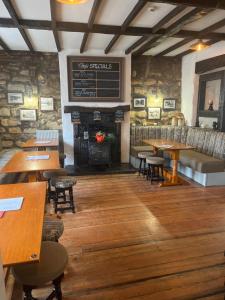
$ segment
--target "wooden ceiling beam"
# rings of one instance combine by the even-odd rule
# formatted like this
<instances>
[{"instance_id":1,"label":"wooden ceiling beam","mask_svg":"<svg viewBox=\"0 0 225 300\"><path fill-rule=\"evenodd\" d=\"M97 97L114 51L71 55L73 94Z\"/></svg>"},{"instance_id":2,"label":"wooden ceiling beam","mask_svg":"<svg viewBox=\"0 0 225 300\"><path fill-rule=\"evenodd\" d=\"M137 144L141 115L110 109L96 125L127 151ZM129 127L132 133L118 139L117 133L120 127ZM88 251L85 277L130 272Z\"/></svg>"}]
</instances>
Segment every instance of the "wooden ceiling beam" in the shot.
<instances>
[{"instance_id":1,"label":"wooden ceiling beam","mask_svg":"<svg viewBox=\"0 0 225 300\"><path fill-rule=\"evenodd\" d=\"M7 45L2 39L0 36L0 45L3 49L4 51L9 52L10 52L10 49Z\"/></svg>"},{"instance_id":2,"label":"wooden ceiling beam","mask_svg":"<svg viewBox=\"0 0 225 300\"><path fill-rule=\"evenodd\" d=\"M55 8L55 0L50 0L50 7L51 17L52 29L55 41L56 46L59 53L61 51L60 40L59 42L58 32L56 27L56 23Z\"/></svg>"},{"instance_id":3,"label":"wooden ceiling beam","mask_svg":"<svg viewBox=\"0 0 225 300\"><path fill-rule=\"evenodd\" d=\"M182 5L198 7L203 8L223 9L225 9L225 1L223 0L144 0L147 2L151 2L166 3L176 5Z\"/></svg>"},{"instance_id":4,"label":"wooden ceiling beam","mask_svg":"<svg viewBox=\"0 0 225 300\"><path fill-rule=\"evenodd\" d=\"M182 17L180 18L175 22L167 28L165 33L162 37L154 38L143 45L136 51L132 54L136 56L138 55L142 55L144 53L157 45L156 43L162 38L166 38L167 37L172 36L175 31L179 31L184 24L194 16L202 11L202 9L198 8L194 8L194 9L187 13Z\"/></svg>"},{"instance_id":5,"label":"wooden ceiling beam","mask_svg":"<svg viewBox=\"0 0 225 300\"><path fill-rule=\"evenodd\" d=\"M11 0L2 0L11 17L13 22L18 29L24 40L26 44L30 51L34 51L33 47L25 31L21 25L20 25L18 17L14 8L11 2Z\"/></svg>"},{"instance_id":6,"label":"wooden ceiling beam","mask_svg":"<svg viewBox=\"0 0 225 300\"><path fill-rule=\"evenodd\" d=\"M84 23L68 22L56 22L56 27L58 31L76 32L80 32L110 34L116 35L117 34L121 34L121 26L94 24L91 30L88 28L88 24ZM204 39L216 39L225 40L225 34L223 33L209 32L211 33L203 34L199 31L181 30L179 32L175 32L172 37L184 38L188 38L193 37L194 40L199 38ZM139 36L143 37L144 35L149 37L153 35L156 36L160 36L165 35L166 31L165 29L161 29L157 31L158 32L153 34L154 28L144 27L128 27L126 31L122 34L132 36ZM33 20L19 19L19 25L26 29L47 30L52 30L52 25L51 21L43 20ZM5 18L0 18L0 27L7 28L18 28L11 19Z\"/></svg>"},{"instance_id":7,"label":"wooden ceiling beam","mask_svg":"<svg viewBox=\"0 0 225 300\"><path fill-rule=\"evenodd\" d=\"M173 18L184 10L186 8L183 6L179 6L174 9L157 23L153 28L153 33L156 33L166 24ZM132 52L135 49L145 42L149 41L151 38L151 36L148 36L144 37L144 36L139 39L139 40L134 43L124 51L126 52L124 53L128 54Z\"/></svg>"},{"instance_id":8,"label":"wooden ceiling beam","mask_svg":"<svg viewBox=\"0 0 225 300\"><path fill-rule=\"evenodd\" d=\"M200 35L206 35L206 39L209 39L210 33L212 31L218 30L219 29L225 26L225 19L224 19L220 21L207 27L199 32ZM157 54L157 56L161 56L169 53L179 48L192 41L193 41L193 38L187 38L182 41L178 43L177 43L171 47L168 48L160 53ZM217 38L213 39L212 40L212 44L216 43L221 39L215 39ZM184 53L188 53L188 54L192 52L192 49L191 51L188 50L183 52ZM187 54L181 54L181 56L185 55Z\"/></svg>"},{"instance_id":9,"label":"wooden ceiling beam","mask_svg":"<svg viewBox=\"0 0 225 300\"><path fill-rule=\"evenodd\" d=\"M89 30L91 30L93 26L94 22L95 19L99 8L102 2L102 0L95 0L93 4L93 5L89 18L88 22L88 26ZM88 34L89 33L85 32L83 37L80 49L80 53L83 53L85 51L85 47L88 39Z\"/></svg>"},{"instance_id":10,"label":"wooden ceiling beam","mask_svg":"<svg viewBox=\"0 0 225 300\"><path fill-rule=\"evenodd\" d=\"M121 27L121 33L123 34L131 23L136 17L144 7L146 4L146 2L142 0L139 0L127 17L123 23ZM105 50L105 54L108 54L114 45L116 43L120 36L120 34L116 34L118 35L114 35L114 36L108 45Z\"/></svg>"}]
</instances>

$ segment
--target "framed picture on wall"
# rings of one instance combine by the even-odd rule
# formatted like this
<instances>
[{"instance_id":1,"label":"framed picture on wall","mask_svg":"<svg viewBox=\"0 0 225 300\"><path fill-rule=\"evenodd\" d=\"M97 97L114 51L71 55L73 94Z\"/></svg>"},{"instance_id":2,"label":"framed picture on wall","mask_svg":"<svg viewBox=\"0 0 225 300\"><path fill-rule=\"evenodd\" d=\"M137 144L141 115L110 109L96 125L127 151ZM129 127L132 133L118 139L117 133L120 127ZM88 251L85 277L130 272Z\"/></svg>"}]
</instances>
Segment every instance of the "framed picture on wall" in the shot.
<instances>
[{"instance_id":1,"label":"framed picture on wall","mask_svg":"<svg viewBox=\"0 0 225 300\"><path fill-rule=\"evenodd\" d=\"M36 116L36 110L34 109L20 109L20 120L23 121L36 121L37 117Z\"/></svg>"},{"instance_id":2,"label":"framed picture on wall","mask_svg":"<svg viewBox=\"0 0 225 300\"><path fill-rule=\"evenodd\" d=\"M176 99L172 98L167 98L163 99L163 110L176 110Z\"/></svg>"},{"instance_id":3,"label":"framed picture on wall","mask_svg":"<svg viewBox=\"0 0 225 300\"><path fill-rule=\"evenodd\" d=\"M146 98L144 97L135 97L133 100L133 107L136 108L145 108L146 104Z\"/></svg>"},{"instance_id":4,"label":"framed picture on wall","mask_svg":"<svg viewBox=\"0 0 225 300\"><path fill-rule=\"evenodd\" d=\"M159 107L149 107L148 110L148 119L151 120L160 120L161 118L161 108Z\"/></svg>"},{"instance_id":5,"label":"framed picture on wall","mask_svg":"<svg viewBox=\"0 0 225 300\"><path fill-rule=\"evenodd\" d=\"M23 104L24 102L23 97L23 93L21 92L9 92L8 95L8 104Z\"/></svg>"},{"instance_id":6,"label":"framed picture on wall","mask_svg":"<svg viewBox=\"0 0 225 300\"><path fill-rule=\"evenodd\" d=\"M43 111L53 111L54 109L54 102L52 97L47 98L45 97L41 97L40 100L40 110Z\"/></svg>"}]
</instances>

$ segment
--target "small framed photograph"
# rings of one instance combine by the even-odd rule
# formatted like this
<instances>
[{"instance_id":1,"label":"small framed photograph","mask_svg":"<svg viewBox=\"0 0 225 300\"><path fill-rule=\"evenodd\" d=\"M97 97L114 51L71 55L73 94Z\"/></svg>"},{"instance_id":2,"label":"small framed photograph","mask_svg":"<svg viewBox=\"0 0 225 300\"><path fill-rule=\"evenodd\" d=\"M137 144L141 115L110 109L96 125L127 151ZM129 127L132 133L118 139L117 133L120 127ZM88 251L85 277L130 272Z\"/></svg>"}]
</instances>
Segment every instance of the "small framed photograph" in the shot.
<instances>
[{"instance_id":1,"label":"small framed photograph","mask_svg":"<svg viewBox=\"0 0 225 300\"><path fill-rule=\"evenodd\" d=\"M133 101L133 107L136 108L145 108L146 104L146 98L144 97L136 97L138 98L134 98Z\"/></svg>"},{"instance_id":2,"label":"small framed photograph","mask_svg":"<svg viewBox=\"0 0 225 300\"><path fill-rule=\"evenodd\" d=\"M45 97L41 97L40 100L40 110L43 111L53 111L54 109L54 102L52 97L47 98Z\"/></svg>"},{"instance_id":3,"label":"small framed photograph","mask_svg":"<svg viewBox=\"0 0 225 300\"><path fill-rule=\"evenodd\" d=\"M23 104L24 102L23 97L23 93L19 92L9 92L8 95L8 104Z\"/></svg>"},{"instance_id":4,"label":"small framed photograph","mask_svg":"<svg viewBox=\"0 0 225 300\"><path fill-rule=\"evenodd\" d=\"M176 99L172 98L166 98L164 99L163 100L163 109L166 110L176 110Z\"/></svg>"},{"instance_id":5,"label":"small framed photograph","mask_svg":"<svg viewBox=\"0 0 225 300\"><path fill-rule=\"evenodd\" d=\"M20 109L20 120L23 121L36 121L37 117L36 116L36 110L34 109Z\"/></svg>"},{"instance_id":6,"label":"small framed photograph","mask_svg":"<svg viewBox=\"0 0 225 300\"><path fill-rule=\"evenodd\" d=\"M160 120L161 118L161 108L159 107L149 107L148 110L148 119L151 120Z\"/></svg>"}]
</instances>

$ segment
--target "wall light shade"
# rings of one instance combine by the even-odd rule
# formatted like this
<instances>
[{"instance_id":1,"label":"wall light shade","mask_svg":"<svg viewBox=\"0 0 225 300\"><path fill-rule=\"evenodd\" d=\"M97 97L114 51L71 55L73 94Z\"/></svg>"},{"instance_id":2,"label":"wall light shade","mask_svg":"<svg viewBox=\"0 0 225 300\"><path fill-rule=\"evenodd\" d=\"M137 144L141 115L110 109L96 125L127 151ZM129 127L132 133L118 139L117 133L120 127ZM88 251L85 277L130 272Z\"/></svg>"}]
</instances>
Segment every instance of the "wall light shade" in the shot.
<instances>
[{"instance_id":1,"label":"wall light shade","mask_svg":"<svg viewBox=\"0 0 225 300\"><path fill-rule=\"evenodd\" d=\"M86 2L89 0L55 0L58 2L64 4L81 4Z\"/></svg>"},{"instance_id":2,"label":"wall light shade","mask_svg":"<svg viewBox=\"0 0 225 300\"><path fill-rule=\"evenodd\" d=\"M190 49L196 51L200 51L208 48L209 46L201 40L198 41L198 42L192 45L191 45Z\"/></svg>"}]
</instances>

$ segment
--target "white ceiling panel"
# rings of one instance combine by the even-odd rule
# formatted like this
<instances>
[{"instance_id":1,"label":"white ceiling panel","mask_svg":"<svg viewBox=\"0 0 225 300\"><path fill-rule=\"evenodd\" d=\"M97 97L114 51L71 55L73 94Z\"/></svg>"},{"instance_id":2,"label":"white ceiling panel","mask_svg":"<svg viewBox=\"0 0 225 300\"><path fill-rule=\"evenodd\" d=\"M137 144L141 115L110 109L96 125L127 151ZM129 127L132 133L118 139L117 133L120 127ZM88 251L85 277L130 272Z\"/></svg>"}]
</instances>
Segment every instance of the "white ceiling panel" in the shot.
<instances>
[{"instance_id":1,"label":"white ceiling panel","mask_svg":"<svg viewBox=\"0 0 225 300\"><path fill-rule=\"evenodd\" d=\"M97 14L95 23L99 24L114 25L121 25L129 14L136 4L138 0L104 0Z\"/></svg>"},{"instance_id":2,"label":"white ceiling panel","mask_svg":"<svg viewBox=\"0 0 225 300\"><path fill-rule=\"evenodd\" d=\"M29 50L20 33L18 29L12 28L0 28L0 36L2 39L8 46L11 50Z\"/></svg>"},{"instance_id":3,"label":"white ceiling panel","mask_svg":"<svg viewBox=\"0 0 225 300\"><path fill-rule=\"evenodd\" d=\"M177 21L181 18L188 13L193 10L193 7L188 7L180 13L178 14L163 26L163 28L167 28L171 25Z\"/></svg>"},{"instance_id":4,"label":"white ceiling panel","mask_svg":"<svg viewBox=\"0 0 225 300\"><path fill-rule=\"evenodd\" d=\"M5 6L2 1L3 0L0 0L0 17L3 18L9 18L10 16L6 8L5 7Z\"/></svg>"},{"instance_id":5,"label":"white ceiling panel","mask_svg":"<svg viewBox=\"0 0 225 300\"><path fill-rule=\"evenodd\" d=\"M107 46L113 37L113 35L99 34L90 34L89 37L87 45L88 50L89 49L99 49L104 50Z\"/></svg>"},{"instance_id":6,"label":"white ceiling panel","mask_svg":"<svg viewBox=\"0 0 225 300\"><path fill-rule=\"evenodd\" d=\"M31 42L35 50L38 51L55 52L57 51L55 43L54 38L52 31L42 30L38 30L28 29L26 31Z\"/></svg>"},{"instance_id":7,"label":"white ceiling panel","mask_svg":"<svg viewBox=\"0 0 225 300\"><path fill-rule=\"evenodd\" d=\"M78 49L80 48L83 36L83 33L64 32L63 32L58 32L61 46L64 49Z\"/></svg>"},{"instance_id":8,"label":"white ceiling panel","mask_svg":"<svg viewBox=\"0 0 225 300\"><path fill-rule=\"evenodd\" d=\"M125 50L139 39L140 39L140 36L127 36L123 35L123 37L122 35L114 46L113 49L120 50Z\"/></svg>"},{"instance_id":9,"label":"white ceiling panel","mask_svg":"<svg viewBox=\"0 0 225 300\"><path fill-rule=\"evenodd\" d=\"M87 23L89 18L89 17L93 4L94 0L90 0L85 3L77 5L64 4L58 3L56 5L56 18L59 22L60 21L76 22Z\"/></svg>"},{"instance_id":10,"label":"white ceiling panel","mask_svg":"<svg viewBox=\"0 0 225 300\"><path fill-rule=\"evenodd\" d=\"M158 54L159 53L160 53L166 49L174 45L182 40L182 38L168 38L166 39L161 43L157 46L144 53L144 55L153 55L153 56Z\"/></svg>"},{"instance_id":11,"label":"white ceiling panel","mask_svg":"<svg viewBox=\"0 0 225 300\"><path fill-rule=\"evenodd\" d=\"M19 18L27 19L42 20L51 20L50 9L50 1L48 0L12 0L12 3L16 11Z\"/></svg>"},{"instance_id":12,"label":"white ceiling panel","mask_svg":"<svg viewBox=\"0 0 225 300\"><path fill-rule=\"evenodd\" d=\"M144 7L140 13L131 24L132 26L143 27L152 27L154 26L163 18L176 7L173 5L162 3L147 3Z\"/></svg>"},{"instance_id":13,"label":"white ceiling panel","mask_svg":"<svg viewBox=\"0 0 225 300\"><path fill-rule=\"evenodd\" d=\"M225 26L223 27L222 27L219 29L214 32L222 33L225 33Z\"/></svg>"},{"instance_id":14,"label":"white ceiling panel","mask_svg":"<svg viewBox=\"0 0 225 300\"><path fill-rule=\"evenodd\" d=\"M215 23L220 21L221 20L225 18L225 10L215 10L213 11L204 17L200 19L199 20L192 23L188 24L187 25L182 28L186 30L191 30L198 31L202 30Z\"/></svg>"}]
</instances>

